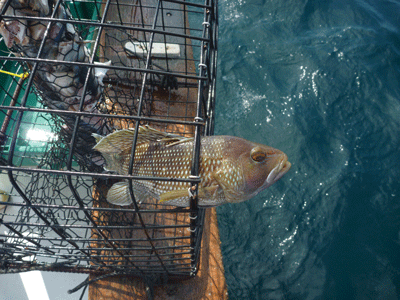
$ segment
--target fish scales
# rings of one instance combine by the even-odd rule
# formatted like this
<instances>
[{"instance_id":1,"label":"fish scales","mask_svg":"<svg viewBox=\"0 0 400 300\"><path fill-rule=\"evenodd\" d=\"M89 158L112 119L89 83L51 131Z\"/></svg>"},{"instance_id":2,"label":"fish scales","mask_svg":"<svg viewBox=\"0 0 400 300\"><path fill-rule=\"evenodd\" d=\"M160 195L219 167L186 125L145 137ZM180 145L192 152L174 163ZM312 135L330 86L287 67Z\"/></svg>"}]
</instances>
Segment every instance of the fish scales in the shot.
<instances>
[{"instance_id":1,"label":"fish scales","mask_svg":"<svg viewBox=\"0 0 400 300\"><path fill-rule=\"evenodd\" d=\"M239 138L227 136L201 137L199 177L201 181L198 186L199 206L216 206L225 203L241 202L249 199L279 179L290 169L290 165L285 154L279 150ZM187 138L158 131L147 126L139 127L138 140L132 170L132 175L138 176L188 179L190 175L193 152L193 138ZM101 152L106 161L107 169L123 175L129 175L130 157L134 134L134 130L120 130L105 137L95 136L98 144L93 148ZM189 206L189 182L153 180L132 180L133 190L139 203L148 197L154 197L161 203L170 205L183 206ZM119 205L127 205L131 203L127 180L113 185L107 195L107 200L111 203Z\"/></svg>"},{"instance_id":2,"label":"fish scales","mask_svg":"<svg viewBox=\"0 0 400 300\"><path fill-rule=\"evenodd\" d=\"M166 147L165 143L158 142L139 146L136 150L133 171L132 175L155 177L180 178L187 178L190 174L190 168L192 151L190 143L177 145L173 147ZM146 188L152 190L158 195L174 190L181 189L185 186L190 186L186 183L173 181L158 181L160 180L150 181L145 180L143 184ZM128 174L129 166L129 160L127 159L124 166L123 174Z\"/></svg>"},{"instance_id":3,"label":"fish scales","mask_svg":"<svg viewBox=\"0 0 400 300\"><path fill-rule=\"evenodd\" d=\"M167 178L189 178L191 169L191 162L193 155L193 140L170 147L163 142L141 145L136 149L133 171L132 174L138 176L166 177ZM224 159L222 149L222 145L227 142L223 139L203 137L202 139L200 161L199 176L201 180L198 186L200 190L211 185L213 180L212 176L213 172L221 167L221 163ZM174 181L159 181L143 181L142 184L148 189L153 190L155 194L160 195L173 191L185 191L190 187L190 183ZM232 164L225 164L221 172L227 174L227 183L236 189L242 182L241 169ZM175 199L173 203L187 202L189 193L187 192L185 196ZM128 174L129 168L129 160L126 160L123 169L120 173ZM220 197L214 199L210 206L223 201ZM124 155L131 154L126 153Z\"/></svg>"}]
</instances>

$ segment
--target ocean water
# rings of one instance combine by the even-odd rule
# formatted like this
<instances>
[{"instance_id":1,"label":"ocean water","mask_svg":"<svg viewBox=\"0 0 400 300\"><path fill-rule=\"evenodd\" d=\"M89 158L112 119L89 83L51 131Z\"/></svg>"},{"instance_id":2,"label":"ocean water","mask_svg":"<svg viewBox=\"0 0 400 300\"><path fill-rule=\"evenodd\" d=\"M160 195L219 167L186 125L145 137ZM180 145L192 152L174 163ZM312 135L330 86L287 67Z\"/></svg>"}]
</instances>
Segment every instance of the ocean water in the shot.
<instances>
[{"instance_id":1,"label":"ocean water","mask_svg":"<svg viewBox=\"0 0 400 300\"><path fill-rule=\"evenodd\" d=\"M326 0L322 1L286 0L219 0L219 36L217 101L215 134L235 135L278 148L288 154L293 168L279 182L248 202L219 207L217 211L222 244L222 251L230 299L400 299L400 0Z\"/></svg>"}]
</instances>

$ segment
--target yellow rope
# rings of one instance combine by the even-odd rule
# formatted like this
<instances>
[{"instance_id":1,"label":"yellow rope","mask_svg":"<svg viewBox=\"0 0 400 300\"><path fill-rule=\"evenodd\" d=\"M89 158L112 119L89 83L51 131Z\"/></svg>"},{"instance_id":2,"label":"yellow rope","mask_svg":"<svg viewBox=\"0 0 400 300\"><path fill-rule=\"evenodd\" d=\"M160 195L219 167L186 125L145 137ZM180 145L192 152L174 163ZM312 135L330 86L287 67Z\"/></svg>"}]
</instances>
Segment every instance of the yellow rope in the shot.
<instances>
[{"instance_id":1,"label":"yellow rope","mask_svg":"<svg viewBox=\"0 0 400 300\"><path fill-rule=\"evenodd\" d=\"M9 75L18 77L24 79L28 77L29 75L29 73L27 72L21 73L23 74L18 74L2 70L0 70L1 73L4 73Z\"/></svg>"}]
</instances>

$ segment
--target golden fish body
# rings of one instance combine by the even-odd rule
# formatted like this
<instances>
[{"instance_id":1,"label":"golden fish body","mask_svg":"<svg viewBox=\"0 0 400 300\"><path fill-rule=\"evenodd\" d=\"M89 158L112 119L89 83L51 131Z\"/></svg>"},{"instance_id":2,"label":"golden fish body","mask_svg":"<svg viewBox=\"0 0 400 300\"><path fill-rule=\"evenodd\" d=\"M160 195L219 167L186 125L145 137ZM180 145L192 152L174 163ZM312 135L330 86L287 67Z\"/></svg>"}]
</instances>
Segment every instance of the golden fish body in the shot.
<instances>
[{"instance_id":1,"label":"golden fish body","mask_svg":"<svg viewBox=\"0 0 400 300\"><path fill-rule=\"evenodd\" d=\"M290 168L291 164L287 160L287 156L281 151L271 147L251 142L241 138L228 136L201 137L200 162L199 176L201 181L198 186L198 206L216 206L226 203L234 203L248 200L280 179ZM137 143L133 165L132 174L136 176L188 179L190 175L193 152L193 138L187 138L158 131L144 125L139 130ZM190 183L181 181L147 180L132 180L134 195L139 203L147 197L153 197L163 204L179 206L189 206L189 193ZM97 143L94 149L101 152L106 161L107 169L122 175L128 175L132 145L134 137L134 130L121 130L104 137L96 136ZM129 186L127 180L113 185L107 195L107 199L110 203L118 205L128 205L132 202L129 192Z\"/></svg>"}]
</instances>

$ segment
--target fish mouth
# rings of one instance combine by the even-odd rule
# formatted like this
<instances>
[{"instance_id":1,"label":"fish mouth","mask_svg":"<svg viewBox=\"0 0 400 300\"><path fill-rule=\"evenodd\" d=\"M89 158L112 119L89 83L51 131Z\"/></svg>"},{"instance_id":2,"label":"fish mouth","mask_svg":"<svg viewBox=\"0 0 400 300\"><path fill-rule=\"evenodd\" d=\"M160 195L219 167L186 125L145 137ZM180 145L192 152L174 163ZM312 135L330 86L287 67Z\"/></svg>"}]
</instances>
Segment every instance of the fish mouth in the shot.
<instances>
[{"instance_id":1,"label":"fish mouth","mask_svg":"<svg viewBox=\"0 0 400 300\"><path fill-rule=\"evenodd\" d=\"M288 160L287 156L285 155L284 154L281 160L272 170L268 176L266 180L266 183L269 185L273 184L286 174L290 169L291 168L291 164Z\"/></svg>"}]
</instances>

